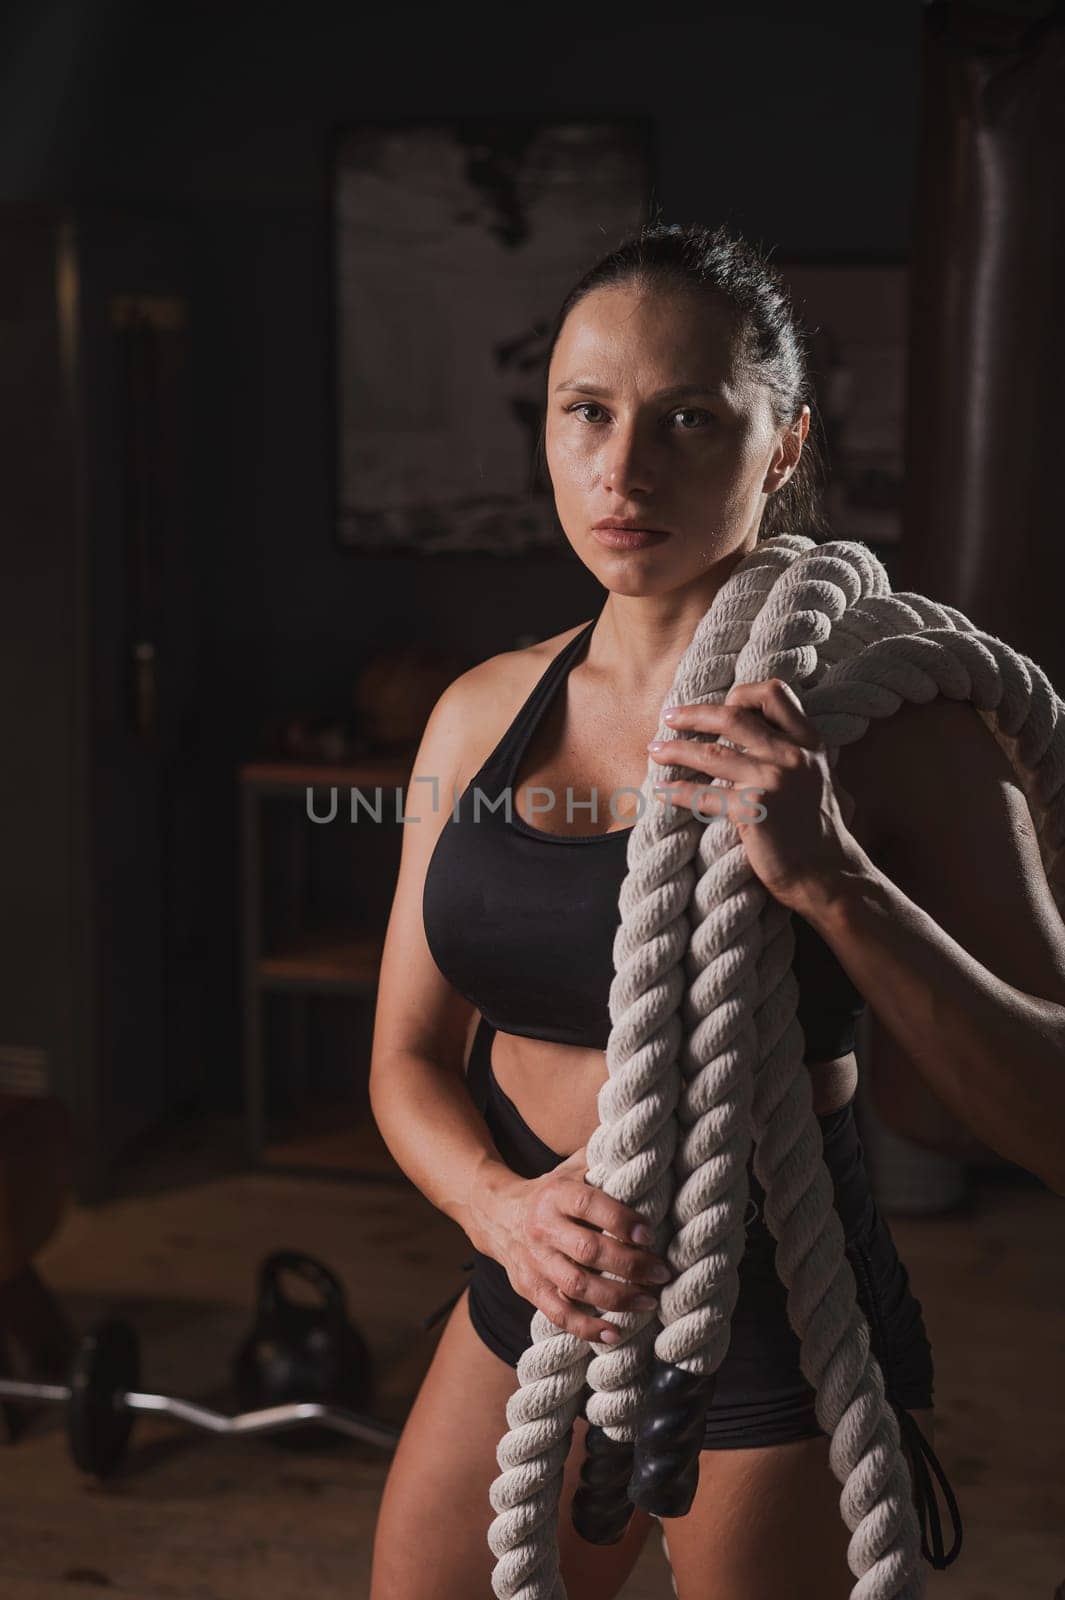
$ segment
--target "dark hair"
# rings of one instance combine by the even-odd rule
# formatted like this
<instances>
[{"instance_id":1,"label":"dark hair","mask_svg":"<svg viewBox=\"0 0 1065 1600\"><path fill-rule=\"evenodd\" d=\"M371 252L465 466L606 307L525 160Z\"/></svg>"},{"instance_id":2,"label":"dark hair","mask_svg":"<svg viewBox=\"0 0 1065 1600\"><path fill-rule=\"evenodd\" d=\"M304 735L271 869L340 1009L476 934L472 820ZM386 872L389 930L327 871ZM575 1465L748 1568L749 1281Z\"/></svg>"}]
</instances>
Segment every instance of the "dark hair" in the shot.
<instances>
[{"instance_id":1,"label":"dark hair","mask_svg":"<svg viewBox=\"0 0 1065 1600\"><path fill-rule=\"evenodd\" d=\"M802 533L817 540L830 534L820 505L823 465L820 431L806 349L806 336L792 304L787 287L762 254L744 238L719 226L668 224L656 220L622 240L620 244L592 265L568 293L557 315L546 358L546 373L568 313L588 294L600 288L634 284L651 287L695 289L717 297L733 310L745 342L745 357L757 378L769 388L778 424L793 422L802 404L811 405L811 423L798 465L782 488L769 496L759 529L759 539L784 532ZM546 481L545 423L541 424L537 458Z\"/></svg>"}]
</instances>

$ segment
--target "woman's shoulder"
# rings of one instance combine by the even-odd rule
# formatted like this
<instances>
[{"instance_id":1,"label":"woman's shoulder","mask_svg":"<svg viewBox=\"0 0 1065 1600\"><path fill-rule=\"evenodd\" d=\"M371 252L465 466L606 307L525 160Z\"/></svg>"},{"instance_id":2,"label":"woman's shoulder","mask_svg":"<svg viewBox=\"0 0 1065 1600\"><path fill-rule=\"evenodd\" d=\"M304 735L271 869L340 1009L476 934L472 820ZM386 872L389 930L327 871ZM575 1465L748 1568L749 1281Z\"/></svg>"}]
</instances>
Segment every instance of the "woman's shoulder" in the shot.
<instances>
[{"instance_id":1,"label":"woman's shoulder","mask_svg":"<svg viewBox=\"0 0 1065 1600\"><path fill-rule=\"evenodd\" d=\"M438 758L446 757L460 788L484 763L556 655L588 624L584 622L535 642L489 656L458 675L441 694L434 707L426 729L426 742L430 742Z\"/></svg>"},{"instance_id":2,"label":"woman's shoulder","mask_svg":"<svg viewBox=\"0 0 1065 1600\"><path fill-rule=\"evenodd\" d=\"M1007 740L996 732L993 719L969 701L953 700L940 694L926 703L905 702L892 714L872 719L862 737L840 749L837 771L841 783L853 795L863 826L867 847L886 846L929 824L933 808L939 813L962 802L963 797L1006 781L1018 785Z\"/></svg>"},{"instance_id":3,"label":"woman's shoulder","mask_svg":"<svg viewBox=\"0 0 1065 1600\"><path fill-rule=\"evenodd\" d=\"M924 705L906 704L874 725L840 755L848 764L839 777L858 802L876 809L880 855L857 835L872 857L898 887L998 979L1027 994L1065 1006L1065 930L1059 905L1065 909L1057 858L1047 867L1043 860L1034 817L1014 761L1012 739L997 732L993 718L970 703L940 697Z\"/></svg>"},{"instance_id":4,"label":"woman's shoulder","mask_svg":"<svg viewBox=\"0 0 1065 1600\"><path fill-rule=\"evenodd\" d=\"M587 626L585 622L529 644L494 654L475 664L453 680L441 697L439 704L446 702L459 708L470 718L475 729L485 722L491 724L509 709L516 712L555 657Z\"/></svg>"}]
</instances>

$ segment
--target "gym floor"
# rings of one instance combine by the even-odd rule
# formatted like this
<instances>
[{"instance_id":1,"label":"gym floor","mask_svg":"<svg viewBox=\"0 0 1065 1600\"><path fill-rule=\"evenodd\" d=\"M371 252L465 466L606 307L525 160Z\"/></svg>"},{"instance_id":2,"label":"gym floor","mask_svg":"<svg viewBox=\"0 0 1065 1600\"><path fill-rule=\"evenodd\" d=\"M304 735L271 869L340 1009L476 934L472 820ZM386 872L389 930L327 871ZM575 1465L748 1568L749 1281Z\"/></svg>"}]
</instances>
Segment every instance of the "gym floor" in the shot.
<instances>
[{"instance_id":1,"label":"gym floor","mask_svg":"<svg viewBox=\"0 0 1065 1600\"><path fill-rule=\"evenodd\" d=\"M240 1129L222 1123L176 1136L126 1175L121 1196L94 1210L74 1207L38 1266L81 1331L106 1312L129 1318L142 1335L144 1387L230 1409L228 1364L250 1321L257 1263L267 1251L287 1245L319 1255L346 1283L351 1313L369 1339L379 1363L377 1415L399 1422L431 1354L434 1338L419 1321L458 1285L469 1251L464 1237L411 1189L241 1171L234 1154ZM16 1446L0 1448L0 1589L6 1600L60 1600L76 1586L109 1590L139 1600L365 1600L372 1530L387 1461L373 1449L345 1440L336 1452L296 1455L264 1440L219 1440L160 1418L140 1418L122 1475L102 1487L80 1478L67 1454L60 1411L40 1411ZM1051 1600L1065 1577L1065 1471L1061 1451L1065 1334L1065 1202L1020 1177L981 1177L971 1215L892 1223L937 1354L938 1452L959 1497L967 1534L961 1559L946 1573L929 1573L929 1593L944 1600ZM650 1542L624 1600L672 1600L658 1541Z\"/></svg>"}]
</instances>

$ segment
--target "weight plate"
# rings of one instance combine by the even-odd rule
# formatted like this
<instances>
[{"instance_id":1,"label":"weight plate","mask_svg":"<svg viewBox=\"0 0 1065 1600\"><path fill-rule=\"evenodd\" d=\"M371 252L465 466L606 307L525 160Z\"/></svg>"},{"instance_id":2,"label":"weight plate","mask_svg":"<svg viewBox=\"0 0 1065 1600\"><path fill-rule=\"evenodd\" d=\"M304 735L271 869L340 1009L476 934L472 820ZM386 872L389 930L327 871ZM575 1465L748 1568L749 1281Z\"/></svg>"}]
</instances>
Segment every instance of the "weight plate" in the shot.
<instances>
[{"instance_id":1,"label":"weight plate","mask_svg":"<svg viewBox=\"0 0 1065 1600\"><path fill-rule=\"evenodd\" d=\"M135 1415L120 1404L122 1395L140 1389L140 1360L137 1334L130 1324L113 1318L93 1327L79 1345L71 1379L71 1396L68 1407L68 1427L70 1448L74 1461L82 1471L102 1478L114 1470L125 1452Z\"/></svg>"}]
</instances>

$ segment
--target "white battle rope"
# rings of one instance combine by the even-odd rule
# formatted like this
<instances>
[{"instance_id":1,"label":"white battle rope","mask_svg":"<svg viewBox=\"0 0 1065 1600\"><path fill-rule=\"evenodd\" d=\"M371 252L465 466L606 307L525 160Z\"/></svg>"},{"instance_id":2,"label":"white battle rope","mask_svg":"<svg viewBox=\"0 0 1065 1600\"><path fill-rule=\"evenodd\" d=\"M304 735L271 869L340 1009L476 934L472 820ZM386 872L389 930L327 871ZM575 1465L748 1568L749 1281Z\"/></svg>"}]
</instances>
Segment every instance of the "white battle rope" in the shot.
<instances>
[{"instance_id":1,"label":"white battle rope","mask_svg":"<svg viewBox=\"0 0 1065 1600\"><path fill-rule=\"evenodd\" d=\"M587 1419L615 1440L633 1440L651 1354L696 1374L711 1375L726 1355L743 1251L751 1145L788 1310L838 1481L855 1600L910 1600L924 1592L919 1533L908 1467L849 1263L804 1063L790 911L762 889L730 819L701 821L654 798L654 785L693 774L649 759L640 816L630 833L614 954L606 1080L598 1097L600 1124L588 1143L588 1181L645 1215L675 1273L654 1313L608 1313L625 1337L613 1348L564 1333L537 1310L497 1455L501 1473L491 1486L493 1589L499 1600L565 1600L556 1542L562 1474L585 1382ZM872 720L939 695L973 703L1009 755L1032 812L1045 869L1060 910L1065 896L1052 870L1065 836L1065 707L1039 667L953 609L912 593L892 593L885 568L861 542L783 535L763 541L731 571L679 663L667 704L721 703L733 685L779 677L793 687L836 764L839 747L858 741ZM659 739L694 736L660 724Z\"/></svg>"}]
</instances>

